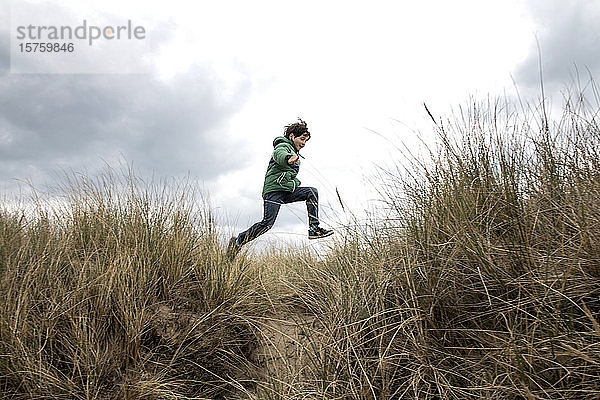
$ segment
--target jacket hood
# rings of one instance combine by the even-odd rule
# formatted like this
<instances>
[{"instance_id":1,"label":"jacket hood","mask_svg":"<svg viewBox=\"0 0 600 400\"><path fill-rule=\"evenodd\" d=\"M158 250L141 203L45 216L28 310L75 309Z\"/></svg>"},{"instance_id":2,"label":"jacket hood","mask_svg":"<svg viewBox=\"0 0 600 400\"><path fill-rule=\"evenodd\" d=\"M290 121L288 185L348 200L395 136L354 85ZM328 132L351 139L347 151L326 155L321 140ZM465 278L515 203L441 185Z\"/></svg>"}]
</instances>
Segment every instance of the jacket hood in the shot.
<instances>
[{"instance_id":1,"label":"jacket hood","mask_svg":"<svg viewBox=\"0 0 600 400\"><path fill-rule=\"evenodd\" d=\"M304 158L300 153L300 152L295 146L294 142L290 139L287 138L283 136L278 136L280 137L276 137L273 141L273 147L274 147L282 143L285 143L290 145L295 153L302 158Z\"/></svg>"},{"instance_id":2,"label":"jacket hood","mask_svg":"<svg viewBox=\"0 0 600 400\"><path fill-rule=\"evenodd\" d=\"M279 144L281 143L285 143L290 144L295 148L292 141L289 139L285 137L281 136L277 137L273 140L273 145L274 147Z\"/></svg>"}]
</instances>

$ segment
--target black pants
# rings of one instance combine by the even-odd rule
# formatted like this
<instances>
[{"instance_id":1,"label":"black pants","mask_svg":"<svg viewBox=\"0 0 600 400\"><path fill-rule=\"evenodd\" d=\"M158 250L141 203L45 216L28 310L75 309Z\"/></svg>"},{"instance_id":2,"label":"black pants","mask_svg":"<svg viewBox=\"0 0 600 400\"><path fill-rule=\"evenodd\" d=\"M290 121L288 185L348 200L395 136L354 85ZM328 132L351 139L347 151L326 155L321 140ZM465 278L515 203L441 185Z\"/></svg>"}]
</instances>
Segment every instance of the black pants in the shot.
<instances>
[{"instance_id":1,"label":"black pants","mask_svg":"<svg viewBox=\"0 0 600 400\"><path fill-rule=\"evenodd\" d=\"M278 191L265 194L264 199L264 215L262 221L256 223L247 230L238 235L238 243L244 244L267 232L274 224L281 205L301 201L306 201L309 222L309 226L314 226L319 224L318 215L318 192L316 188L310 187L297 187L294 192Z\"/></svg>"}]
</instances>

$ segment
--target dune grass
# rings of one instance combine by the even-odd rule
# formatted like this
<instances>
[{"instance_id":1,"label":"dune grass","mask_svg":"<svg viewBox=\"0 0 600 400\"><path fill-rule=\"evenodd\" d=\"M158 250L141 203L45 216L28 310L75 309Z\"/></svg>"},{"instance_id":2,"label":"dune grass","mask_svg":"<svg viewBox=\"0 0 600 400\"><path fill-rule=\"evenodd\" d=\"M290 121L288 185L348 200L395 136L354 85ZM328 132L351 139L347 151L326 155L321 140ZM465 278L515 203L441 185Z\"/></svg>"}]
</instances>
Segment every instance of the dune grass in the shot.
<instances>
[{"instance_id":1,"label":"dune grass","mask_svg":"<svg viewBox=\"0 0 600 400\"><path fill-rule=\"evenodd\" d=\"M2 276L0 287L2 298L0 326L0 387L7 397L88 399L105 398L167 398L218 397L239 383L251 378L252 368L247 359L257 340L247 316L261 312L261 303L255 280L258 274L244 258L234 263L225 262L209 209L203 204L197 204L192 184L173 187L142 182L130 174L120 175L108 173L94 180L74 175L60 192L62 196L50 210L45 201L29 212L2 211L0 232Z\"/></svg>"},{"instance_id":2,"label":"dune grass","mask_svg":"<svg viewBox=\"0 0 600 400\"><path fill-rule=\"evenodd\" d=\"M301 253L287 269L280 285L289 291L288 299L295 299L297 312L317 317L306 330L306 338L297 343L306 351L306 368L281 398L370 399L594 399L600 397L600 246L600 167L598 155L600 132L595 112L579 97L580 102L568 99L561 119L551 124L542 109L523 110L502 102L477 103L461 109L446 121L434 117L439 146L427 148L429 159L414 155L411 162L383 172L381 190L386 204L385 217L342 233L328 255L319 259Z\"/></svg>"},{"instance_id":3,"label":"dune grass","mask_svg":"<svg viewBox=\"0 0 600 400\"><path fill-rule=\"evenodd\" d=\"M328 252L316 254L308 248L297 247L260 254L242 253L234 262L228 261L210 207L189 184L154 185L130 175L107 174L94 179L73 175L59 191L61 200L24 209L0 208L0 364L0 389L5 398L74 399L434 399L591 399L600 398L600 153L600 132L596 110L580 95L566 98L563 116L552 122L543 107L527 109L500 100L469 104L445 120L432 115L439 145L425 148L426 156L405 154L402 165L382 171L379 187L385 206L370 222L349 226L335 235Z\"/></svg>"}]
</instances>

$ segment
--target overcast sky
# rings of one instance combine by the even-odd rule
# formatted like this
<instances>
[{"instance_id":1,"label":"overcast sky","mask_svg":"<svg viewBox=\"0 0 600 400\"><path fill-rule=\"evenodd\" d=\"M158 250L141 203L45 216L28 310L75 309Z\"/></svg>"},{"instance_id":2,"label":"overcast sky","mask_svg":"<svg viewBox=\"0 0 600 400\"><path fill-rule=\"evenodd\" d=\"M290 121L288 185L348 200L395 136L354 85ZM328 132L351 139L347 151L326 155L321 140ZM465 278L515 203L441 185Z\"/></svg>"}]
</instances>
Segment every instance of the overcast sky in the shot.
<instances>
[{"instance_id":1,"label":"overcast sky","mask_svg":"<svg viewBox=\"0 0 600 400\"><path fill-rule=\"evenodd\" d=\"M93 173L107 164L131 163L141 174L168 177L193 176L209 190L213 203L232 232L248 226L262 217L261 188L274 137L281 134L284 126L301 117L308 122L312 137L303 153L305 158L299 177L305 185L316 186L321 193L323 224L334 227L343 223L335 189L355 211L373 207L376 196L370 186L375 164L395 157L388 140L412 142L415 130L426 133L429 128L422 105L425 101L433 111L442 114L472 96L514 95L515 86L526 96L536 96L539 90L539 42L545 86L553 94L572 81L575 70L597 77L600 69L599 32L600 2L581 0L550 2L541 0L465 1L428 0L417 2L383 1L143 1L15 1L11 8L7 0L0 0L0 189L6 193L16 192L23 179L40 186L50 183L57 172L69 168ZM125 71L143 69L145 73L58 73L66 64L53 64L41 58L31 61L41 68L55 69L52 74L11 73L11 49L15 52L15 14L24 10L32 20L57 25L79 25L84 17L89 23L131 20L146 27L149 43L141 57L125 50L105 61ZM298 205L284 209L274 229L262 240L303 236L306 232L305 207Z\"/></svg>"}]
</instances>

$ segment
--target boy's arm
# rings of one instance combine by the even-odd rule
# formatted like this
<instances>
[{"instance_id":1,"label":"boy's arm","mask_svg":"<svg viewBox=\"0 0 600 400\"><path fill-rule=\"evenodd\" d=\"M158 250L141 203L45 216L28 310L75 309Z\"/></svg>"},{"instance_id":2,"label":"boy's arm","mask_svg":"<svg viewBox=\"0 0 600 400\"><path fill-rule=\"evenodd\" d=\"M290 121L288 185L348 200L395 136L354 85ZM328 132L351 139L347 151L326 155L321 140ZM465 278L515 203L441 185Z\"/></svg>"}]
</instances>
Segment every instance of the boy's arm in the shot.
<instances>
[{"instance_id":1,"label":"boy's arm","mask_svg":"<svg viewBox=\"0 0 600 400\"><path fill-rule=\"evenodd\" d=\"M292 153L290 148L284 144L280 144L275 147L275 148L273 152L273 158L275 162L282 166L284 166L288 165L288 162L291 157L295 155L296 154Z\"/></svg>"}]
</instances>

